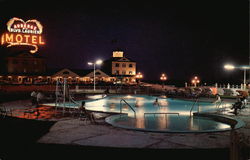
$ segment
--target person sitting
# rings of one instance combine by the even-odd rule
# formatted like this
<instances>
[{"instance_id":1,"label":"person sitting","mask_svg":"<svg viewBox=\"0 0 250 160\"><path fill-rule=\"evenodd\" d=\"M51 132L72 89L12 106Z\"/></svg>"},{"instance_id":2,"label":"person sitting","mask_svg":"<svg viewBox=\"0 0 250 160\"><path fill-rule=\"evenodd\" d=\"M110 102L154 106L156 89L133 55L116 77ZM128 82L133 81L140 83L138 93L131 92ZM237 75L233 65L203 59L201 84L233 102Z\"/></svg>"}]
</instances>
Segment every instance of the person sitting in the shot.
<instances>
[{"instance_id":1,"label":"person sitting","mask_svg":"<svg viewBox=\"0 0 250 160\"><path fill-rule=\"evenodd\" d=\"M244 108L243 107L243 103L241 99L239 97L237 100L233 105L231 109L234 109L234 114L237 115L238 114L237 110L240 109Z\"/></svg>"},{"instance_id":2,"label":"person sitting","mask_svg":"<svg viewBox=\"0 0 250 160\"><path fill-rule=\"evenodd\" d=\"M241 109L245 108L247 104L247 98L243 96L244 97L240 98L242 103Z\"/></svg>"},{"instance_id":3,"label":"person sitting","mask_svg":"<svg viewBox=\"0 0 250 160\"><path fill-rule=\"evenodd\" d=\"M85 115L90 121L92 123L97 124L97 122L95 120L94 114L93 113L86 110L85 105L85 101L82 101L80 108L79 106L80 114L81 114Z\"/></svg>"}]
</instances>

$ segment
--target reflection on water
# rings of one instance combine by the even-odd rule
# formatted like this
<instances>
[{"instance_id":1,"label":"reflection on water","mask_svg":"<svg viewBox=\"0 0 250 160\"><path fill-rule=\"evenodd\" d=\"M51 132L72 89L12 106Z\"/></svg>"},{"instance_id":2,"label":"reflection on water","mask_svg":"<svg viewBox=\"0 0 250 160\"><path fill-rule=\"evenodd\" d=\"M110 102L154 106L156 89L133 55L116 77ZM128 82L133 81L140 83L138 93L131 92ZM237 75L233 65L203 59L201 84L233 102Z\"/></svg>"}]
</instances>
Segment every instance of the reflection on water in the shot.
<instances>
[{"instance_id":1,"label":"reflection on water","mask_svg":"<svg viewBox=\"0 0 250 160\"><path fill-rule=\"evenodd\" d=\"M168 119L168 116L165 114L159 114L161 115L157 115L156 120L158 122L155 122L159 124L158 128L159 126L159 129L163 129L168 128L168 123L170 123Z\"/></svg>"},{"instance_id":2,"label":"reflection on water","mask_svg":"<svg viewBox=\"0 0 250 160\"><path fill-rule=\"evenodd\" d=\"M153 105L156 99L156 97L151 96L139 95L133 96L129 95L127 96L113 96L98 100L89 102L86 102L86 108L90 110L94 110L110 112L120 112L120 107L122 107L122 112L127 113L128 113L133 116L133 112L129 107L124 106L125 103L122 101L121 103L121 99L124 99L136 112L143 110L144 113L151 112L176 112L180 114L181 115L188 115L190 114L190 110L194 102L192 101L178 100L174 99L158 98L159 106L157 105ZM215 104L211 103L201 102L200 101L199 106L199 108L197 104L193 109L193 112L202 111L206 111L213 110L217 109ZM224 106L227 106L231 104L229 104L224 104Z\"/></svg>"},{"instance_id":3,"label":"reflection on water","mask_svg":"<svg viewBox=\"0 0 250 160\"><path fill-rule=\"evenodd\" d=\"M136 118L135 121L135 127L138 128L145 128L146 126L145 127L145 122L144 118Z\"/></svg>"},{"instance_id":4,"label":"reflection on water","mask_svg":"<svg viewBox=\"0 0 250 160\"><path fill-rule=\"evenodd\" d=\"M131 128L135 128L151 130L166 131L200 131L219 130L230 129L230 125L214 121L210 119L202 117L194 117L184 116L172 115L162 114L150 115L150 114L146 116L135 117L137 118L126 116L117 117L113 120L115 124L116 124Z\"/></svg>"}]
</instances>

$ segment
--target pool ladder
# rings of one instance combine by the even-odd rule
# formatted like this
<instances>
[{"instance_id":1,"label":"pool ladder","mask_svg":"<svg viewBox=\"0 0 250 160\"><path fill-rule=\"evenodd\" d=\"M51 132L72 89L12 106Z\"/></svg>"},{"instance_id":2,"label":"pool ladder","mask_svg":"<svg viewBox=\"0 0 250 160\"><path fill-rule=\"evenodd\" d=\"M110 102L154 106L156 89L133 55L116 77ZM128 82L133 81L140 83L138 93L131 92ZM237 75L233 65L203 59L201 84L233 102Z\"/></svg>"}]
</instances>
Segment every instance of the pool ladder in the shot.
<instances>
[{"instance_id":1,"label":"pool ladder","mask_svg":"<svg viewBox=\"0 0 250 160\"><path fill-rule=\"evenodd\" d=\"M198 104L198 113L199 111L199 98L197 98L195 102L193 104L190 110L190 116L191 118L191 114L193 110L195 105Z\"/></svg>"},{"instance_id":2,"label":"pool ladder","mask_svg":"<svg viewBox=\"0 0 250 160\"><path fill-rule=\"evenodd\" d=\"M122 113L122 102L123 102L129 106L130 108L134 113L134 117L136 118L136 113L132 106L125 101L127 100L121 99L120 102L120 113Z\"/></svg>"}]
</instances>

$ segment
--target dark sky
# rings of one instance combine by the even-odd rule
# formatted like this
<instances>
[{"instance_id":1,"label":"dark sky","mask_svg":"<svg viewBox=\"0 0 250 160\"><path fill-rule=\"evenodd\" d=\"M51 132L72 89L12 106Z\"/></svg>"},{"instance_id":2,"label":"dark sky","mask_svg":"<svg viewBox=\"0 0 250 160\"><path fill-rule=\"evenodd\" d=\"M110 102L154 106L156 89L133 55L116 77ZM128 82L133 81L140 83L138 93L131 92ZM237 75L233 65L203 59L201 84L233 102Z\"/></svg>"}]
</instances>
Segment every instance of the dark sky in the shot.
<instances>
[{"instance_id":1,"label":"dark sky","mask_svg":"<svg viewBox=\"0 0 250 160\"><path fill-rule=\"evenodd\" d=\"M47 63L49 68L65 67L72 68L88 68L87 61L93 61L99 58L103 59L107 59L111 56L114 49L119 48L123 50L128 58L137 61L138 71L142 72L147 80L158 80L161 73L164 72L168 75L169 82L180 81L190 81L193 75L198 75L203 82L232 81L240 83L243 79L243 72L238 70L230 72L224 70L223 65L229 61L237 65L249 64L249 5L247 0L223 1L225 0L209 1L149 1L116 1L111 3L111 1L82 1L82 3L73 0L64 2L59 2L51 4L49 1L22 1L22 3L15 3L12 1L0 0L1 13L0 26L2 31L6 29L6 22L11 18L15 16L26 20L35 18L43 24L44 28L44 36L46 40L46 46L40 47L38 54L47 58Z\"/></svg>"}]
</instances>

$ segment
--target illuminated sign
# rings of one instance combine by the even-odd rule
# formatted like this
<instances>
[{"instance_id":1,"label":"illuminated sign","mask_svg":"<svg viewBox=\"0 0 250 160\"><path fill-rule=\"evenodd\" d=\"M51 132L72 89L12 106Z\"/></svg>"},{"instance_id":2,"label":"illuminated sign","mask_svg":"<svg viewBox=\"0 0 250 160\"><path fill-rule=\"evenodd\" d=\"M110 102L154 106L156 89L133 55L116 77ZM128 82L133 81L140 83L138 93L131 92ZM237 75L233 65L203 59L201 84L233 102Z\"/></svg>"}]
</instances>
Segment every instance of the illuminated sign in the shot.
<instances>
[{"instance_id":1,"label":"illuminated sign","mask_svg":"<svg viewBox=\"0 0 250 160\"><path fill-rule=\"evenodd\" d=\"M38 45L44 45L45 43L42 37L43 27L39 21L32 19L34 20L23 21L22 19L14 17L8 21L7 26L8 33L4 33L1 37L1 44L8 44L7 47L22 45L25 45L32 46L36 49L30 50L31 53L33 53L37 52L38 48L37 44Z\"/></svg>"}]
</instances>

